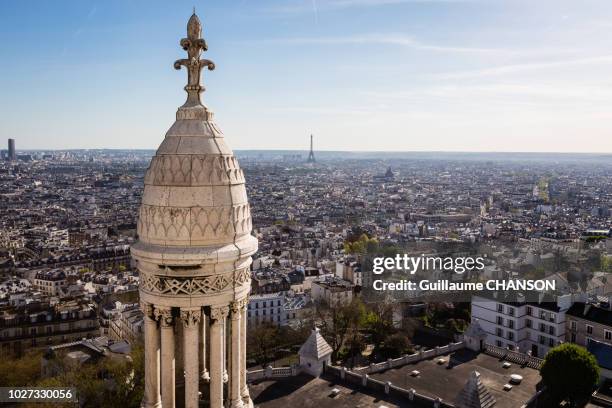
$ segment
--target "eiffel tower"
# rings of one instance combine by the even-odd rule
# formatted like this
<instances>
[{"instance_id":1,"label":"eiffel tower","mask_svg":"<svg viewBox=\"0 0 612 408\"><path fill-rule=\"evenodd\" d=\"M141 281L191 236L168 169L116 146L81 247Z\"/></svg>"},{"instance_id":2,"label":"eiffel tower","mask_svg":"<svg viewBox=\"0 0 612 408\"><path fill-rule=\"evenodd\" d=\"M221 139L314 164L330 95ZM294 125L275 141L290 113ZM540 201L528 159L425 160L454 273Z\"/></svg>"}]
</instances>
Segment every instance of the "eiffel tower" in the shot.
<instances>
[{"instance_id":1,"label":"eiffel tower","mask_svg":"<svg viewBox=\"0 0 612 408\"><path fill-rule=\"evenodd\" d=\"M315 160L313 148L313 136L311 133L310 138L310 150L309 155L307 161L309 163L315 163Z\"/></svg>"}]
</instances>

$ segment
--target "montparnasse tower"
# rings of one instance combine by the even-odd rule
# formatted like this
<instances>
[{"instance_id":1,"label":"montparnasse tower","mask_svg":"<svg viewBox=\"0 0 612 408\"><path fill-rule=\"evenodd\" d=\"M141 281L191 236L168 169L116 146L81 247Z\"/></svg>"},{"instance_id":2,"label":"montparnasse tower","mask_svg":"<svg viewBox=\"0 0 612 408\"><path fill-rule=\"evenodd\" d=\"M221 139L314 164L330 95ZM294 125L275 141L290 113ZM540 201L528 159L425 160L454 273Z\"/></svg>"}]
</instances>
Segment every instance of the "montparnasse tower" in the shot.
<instances>
[{"instance_id":1,"label":"montparnasse tower","mask_svg":"<svg viewBox=\"0 0 612 408\"><path fill-rule=\"evenodd\" d=\"M215 66L212 61L200 58L207 45L201 36L202 25L195 11L187 23L187 37L179 41L188 57L174 62L175 69L186 68L188 75L186 102L177 110L175 122L167 132L146 173L137 229L139 239L132 247L132 254L140 274L140 298L145 317L145 393L142 406L148 408L199 407L253 407L246 384L246 311L250 282L251 255L257 250L258 242L251 234L251 216L245 188L244 176L232 151L225 143L224 135L213 119L213 113L201 102L201 71L205 68L212 70Z\"/></svg>"}]
</instances>

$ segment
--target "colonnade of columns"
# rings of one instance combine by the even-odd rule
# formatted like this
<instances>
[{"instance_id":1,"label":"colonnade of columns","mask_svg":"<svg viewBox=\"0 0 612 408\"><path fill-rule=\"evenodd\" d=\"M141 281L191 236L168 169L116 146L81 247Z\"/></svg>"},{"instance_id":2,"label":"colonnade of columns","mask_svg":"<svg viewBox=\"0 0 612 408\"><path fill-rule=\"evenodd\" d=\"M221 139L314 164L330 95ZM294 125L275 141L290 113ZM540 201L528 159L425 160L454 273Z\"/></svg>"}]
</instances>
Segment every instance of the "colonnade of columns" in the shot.
<instances>
[{"instance_id":1,"label":"colonnade of columns","mask_svg":"<svg viewBox=\"0 0 612 408\"><path fill-rule=\"evenodd\" d=\"M200 398L200 383L208 383L210 404L210 408L247 408L252 406L246 382L246 316L247 298L225 305L195 308L172 308L143 302L145 349L145 394L142 406L146 408L174 408L178 399L183 397L176 395L176 350L181 349L183 353L184 385L184 404L185 408L198 408ZM177 335L178 324L182 324L182 336ZM227 395L224 395L224 382L228 382ZM182 348L176 347L182 343Z\"/></svg>"}]
</instances>

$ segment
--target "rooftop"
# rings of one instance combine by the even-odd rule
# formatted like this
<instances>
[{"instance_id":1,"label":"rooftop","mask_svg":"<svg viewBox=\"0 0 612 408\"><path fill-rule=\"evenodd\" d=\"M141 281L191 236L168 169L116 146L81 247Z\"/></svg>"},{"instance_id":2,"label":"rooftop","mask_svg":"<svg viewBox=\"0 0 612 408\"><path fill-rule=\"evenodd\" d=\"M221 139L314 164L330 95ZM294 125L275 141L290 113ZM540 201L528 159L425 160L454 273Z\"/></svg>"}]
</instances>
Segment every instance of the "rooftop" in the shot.
<instances>
[{"instance_id":1,"label":"rooftop","mask_svg":"<svg viewBox=\"0 0 612 408\"><path fill-rule=\"evenodd\" d=\"M598 323L605 325L612 325L612 310L599 306L599 305L581 302L575 302L566 313L567 315Z\"/></svg>"},{"instance_id":2,"label":"rooftop","mask_svg":"<svg viewBox=\"0 0 612 408\"><path fill-rule=\"evenodd\" d=\"M282 298L285 296L280 292L276 293L273 293L255 294L249 296L249 300L252 301L268 300L272 299L276 300L278 298Z\"/></svg>"},{"instance_id":3,"label":"rooftop","mask_svg":"<svg viewBox=\"0 0 612 408\"><path fill-rule=\"evenodd\" d=\"M328 290L336 292L337 291L347 291L352 290L352 285L350 282L339 279L333 279L327 278L329 279L312 282L312 283L326 288Z\"/></svg>"},{"instance_id":4,"label":"rooftop","mask_svg":"<svg viewBox=\"0 0 612 408\"><path fill-rule=\"evenodd\" d=\"M348 384L342 383L339 379L328 377L315 378L306 374L302 374L297 376L259 382L249 385L250 394L255 406L259 408L284 408L288 407L319 408L334 408L341 407L364 408L377 408L383 406L390 408L407 407L406 402L391 399L386 395L365 389L355 388ZM340 391L338 395L332 397L332 391L335 387Z\"/></svg>"},{"instance_id":5,"label":"rooftop","mask_svg":"<svg viewBox=\"0 0 612 408\"><path fill-rule=\"evenodd\" d=\"M56 270L51 270L41 271L37 272L35 276L36 279L51 281L55 281L62 280L66 278L66 274L62 270L54 269Z\"/></svg>"},{"instance_id":6,"label":"rooftop","mask_svg":"<svg viewBox=\"0 0 612 408\"><path fill-rule=\"evenodd\" d=\"M612 345L594 340L591 339L587 345L587 350L595 356L600 367L604 368L609 370L612 369Z\"/></svg>"},{"instance_id":7,"label":"rooftop","mask_svg":"<svg viewBox=\"0 0 612 408\"><path fill-rule=\"evenodd\" d=\"M463 349L444 357L449 363L439 365L436 359L422 361L371 375L375 379L388 381L397 386L407 389L413 388L420 394L432 397L440 397L444 402L453 403L464 387L472 371L480 372L480 379L484 385L497 402L495 408L513 408L520 407L536 393L536 386L540 380L539 371L527 367L523 368L516 364L507 369L502 368L503 362L497 358L483 353L477 353ZM511 374L520 374L523 378L521 384L515 386L509 391L504 391L503 386L509 382ZM415 377L409 374L415 369L421 373Z\"/></svg>"}]
</instances>

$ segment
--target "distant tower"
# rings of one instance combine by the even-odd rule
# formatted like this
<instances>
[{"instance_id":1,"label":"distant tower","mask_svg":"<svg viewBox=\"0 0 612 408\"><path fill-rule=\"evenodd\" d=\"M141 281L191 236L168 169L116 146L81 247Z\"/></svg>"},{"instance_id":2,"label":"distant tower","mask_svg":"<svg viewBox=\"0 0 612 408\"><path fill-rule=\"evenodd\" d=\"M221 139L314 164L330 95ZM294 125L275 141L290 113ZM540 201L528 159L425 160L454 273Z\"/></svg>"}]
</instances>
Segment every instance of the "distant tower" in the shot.
<instances>
[{"instance_id":1,"label":"distant tower","mask_svg":"<svg viewBox=\"0 0 612 408\"><path fill-rule=\"evenodd\" d=\"M132 245L131 252L140 275L140 299L144 314L145 360L145 387L142 408L196 408L202 405L211 408L253 408L246 381L246 339L248 294L251 286L251 255L257 251L258 241L251 234L251 214L246 192L244 175L211 112L201 101L201 70L215 68L212 61L200 58L207 45L201 36L202 24L194 13L188 21L187 36L179 42L189 57L175 61L174 68L186 67L188 73L187 100L177 111L175 123L170 128L152 160L144 178L144 188L137 227L138 241Z\"/></svg>"},{"instance_id":2,"label":"distant tower","mask_svg":"<svg viewBox=\"0 0 612 408\"><path fill-rule=\"evenodd\" d=\"M394 178L394 174L390 166L389 166L384 176L385 179L389 180L393 180Z\"/></svg>"},{"instance_id":3,"label":"distant tower","mask_svg":"<svg viewBox=\"0 0 612 408\"><path fill-rule=\"evenodd\" d=\"M315 161L314 153L313 148L313 136L311 133L310 138L310 150L307 162L310 163L314 163Z\"/></svg>"},{"instance_id":4,"label":"distant tower","mask_svg":"<svg viewBox=\"0 0 612 408\"><path fill-rule=\"evenodd\" d=\"M8 159L9 161L13 161L16 160L15 144L15 140L13 139L8 139Z\"/></svg>"}]
</instances>

